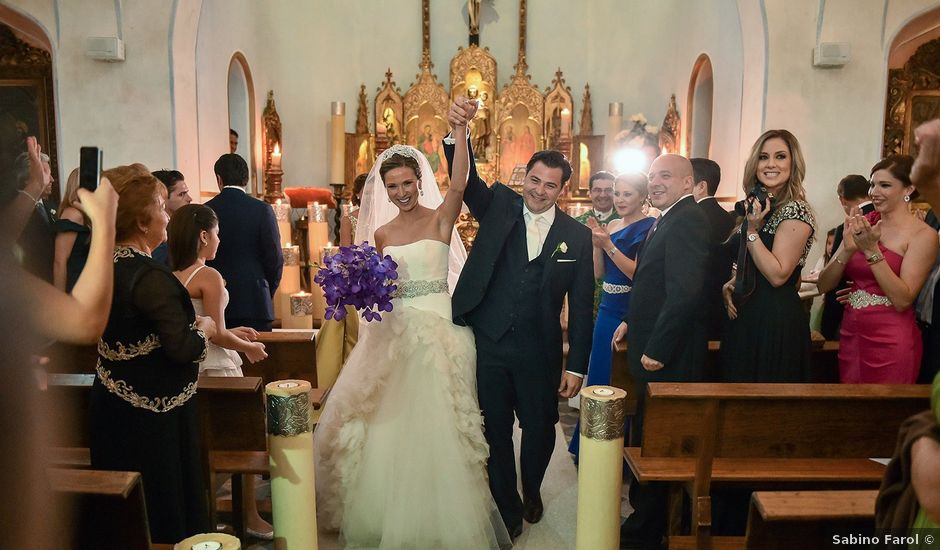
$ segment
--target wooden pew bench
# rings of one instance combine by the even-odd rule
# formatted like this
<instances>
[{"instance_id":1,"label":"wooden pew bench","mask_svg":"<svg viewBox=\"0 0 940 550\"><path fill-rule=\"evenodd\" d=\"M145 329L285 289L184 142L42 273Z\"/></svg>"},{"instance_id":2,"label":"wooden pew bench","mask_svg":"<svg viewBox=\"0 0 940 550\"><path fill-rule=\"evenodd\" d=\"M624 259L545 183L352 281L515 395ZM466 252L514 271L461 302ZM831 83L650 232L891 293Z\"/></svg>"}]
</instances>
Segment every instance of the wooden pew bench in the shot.
<instances>
[{"instance_id":1,"label":"wooden pew bench","mask_svg":"<svg viewBox=\"0 0 940 550\"><path fill-rule=\"evenodd\" d=\"M243 476L269 474L264 390L260 377L199 377L197 388L204 444L208 459L208 472L210 487L216 488L215 477L232 475L232 498L233 526L238 537L244 539L243 508ZM88 448L88 410L94 375L51 374L48 379L47 394L50 410L56 417L71 420L52 433L48 454L51 465L72 468L90 468L90 456ZM329 393L328 389L314 388L310 393L311 408L315 410L321 408ZM213 499L213 522L215 522L215 500Z\"/></svg>"},{"instance_id":2,"label":"wooden pew bench","mask_svg":"<svg viewBox=\"0 0 940 550\"><path fill-rule=\"evenodd\" d=\"M642 447L624 449L624 455L639 483L670 482L674 491L685 489L692 506L693 533L701 542L710 536L712 483L743 488L844 489L877 489L885 467L869 458L892 456L898 427L908 417L929 407L929 386L896 385L650 383L648 387ZM675 534L677 508L671 506L670 534Z\"/></svg>"},{"instance_id":3,"label":"wooden pew bench","mask_svg":"<svg viewBox=\"0 0 940 550\"><path fill-rule=\"evenodd\" d=\"M140 473L134 472L82 470L50 468L47 473L55 498L55 503L67 522L67 541L61 546L71 548L118 548L132 550L171 549L172 545L151 544L150 535Z\"/></svg>"}]
</instances>

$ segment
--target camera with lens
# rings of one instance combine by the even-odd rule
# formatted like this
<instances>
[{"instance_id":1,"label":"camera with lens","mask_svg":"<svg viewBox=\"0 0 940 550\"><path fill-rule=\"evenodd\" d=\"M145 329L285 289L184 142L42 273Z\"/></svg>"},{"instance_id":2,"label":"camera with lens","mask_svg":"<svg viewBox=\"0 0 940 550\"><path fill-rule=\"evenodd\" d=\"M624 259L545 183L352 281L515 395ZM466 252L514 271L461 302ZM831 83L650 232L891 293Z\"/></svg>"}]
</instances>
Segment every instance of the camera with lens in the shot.
<instances>
[{"instance_id":1,"label":"camera with lens","mask_svg":"<svg viewBox=\"0 0 940 550\"><path fill-rule=\"evenodd\" d=\"M734 208L736 214L740 216L746 216L748 212L752 211L752 207L750 203L751 199L758 202L762 205L766 202L768 198L771 200L770 211L774 209L773 198L773 194L769 192L766 186L758 181L753 188L744 199L735 203Z\"/></svg>"}]
</instances>

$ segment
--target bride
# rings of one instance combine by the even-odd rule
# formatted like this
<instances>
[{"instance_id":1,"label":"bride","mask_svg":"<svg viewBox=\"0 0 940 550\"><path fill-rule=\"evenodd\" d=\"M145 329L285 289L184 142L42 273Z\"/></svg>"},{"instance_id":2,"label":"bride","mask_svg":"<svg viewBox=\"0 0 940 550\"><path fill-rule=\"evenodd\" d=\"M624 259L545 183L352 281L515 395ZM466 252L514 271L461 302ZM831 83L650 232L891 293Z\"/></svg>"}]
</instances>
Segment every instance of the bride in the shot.
<instances>
[{"instance_id":1,"label":"bride","mask_svg":"<svg viewBox=\"0 0 940 550\"><path fill-rule=\"evenodd\" d=\"M369 241L399 264L394 311L383 315L381 322L363 323L359 340L332 390L314 436L319 524L330 530L340 530L347 548L416 549L510 548L511 542L489 491L485 474L488 449L482 431L482 418L476 397L475 348L471 330L452 324L450 293L467 255L453 226L461 208L470 163L465 140L457 140L453 177L447 196L442 198L427 159L415 148L397 145L385 151L376 162L365 185L355 242ZM465 133L467 128L454 128L455 135Z\"/></svg>"}]
</instances>

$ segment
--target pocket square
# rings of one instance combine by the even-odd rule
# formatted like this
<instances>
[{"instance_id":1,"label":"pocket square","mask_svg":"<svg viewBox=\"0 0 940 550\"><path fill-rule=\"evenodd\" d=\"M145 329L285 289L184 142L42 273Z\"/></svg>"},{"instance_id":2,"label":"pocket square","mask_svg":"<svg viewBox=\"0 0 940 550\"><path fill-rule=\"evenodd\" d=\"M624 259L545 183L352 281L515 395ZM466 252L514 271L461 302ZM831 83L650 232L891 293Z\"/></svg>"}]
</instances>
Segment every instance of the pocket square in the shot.
<instances>
[{"instance_id":1,"label":"pocket square","mask_svg":"<svg viewBox=\"0 0 940 550\"><path fill-rule=\"evenodd\" d=\"M560 258L556 260L556 262L561 263L572 263L578 261L575 259L564 259Z\"/></svg>"}]
</instances>

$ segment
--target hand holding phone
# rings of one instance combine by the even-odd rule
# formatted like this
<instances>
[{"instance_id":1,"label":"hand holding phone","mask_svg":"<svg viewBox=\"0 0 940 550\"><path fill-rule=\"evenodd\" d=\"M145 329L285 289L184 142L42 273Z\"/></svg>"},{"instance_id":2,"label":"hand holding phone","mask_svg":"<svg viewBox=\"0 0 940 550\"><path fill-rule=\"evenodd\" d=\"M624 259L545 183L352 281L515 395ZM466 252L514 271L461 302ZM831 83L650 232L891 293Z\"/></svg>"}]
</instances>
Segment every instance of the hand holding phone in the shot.
<instances>
[{"instance_id":1,"label":"hand holding phone","mask_svg":"<svg viewBox=\"0 0 940 550\"><path fill-rule=\"evenodd\" d=\"M80 152L79 186L84 189L93 192L97 189L101 175L103 155L102 151L97 147L81 147Z\"/></svg>"}]
</instances>

